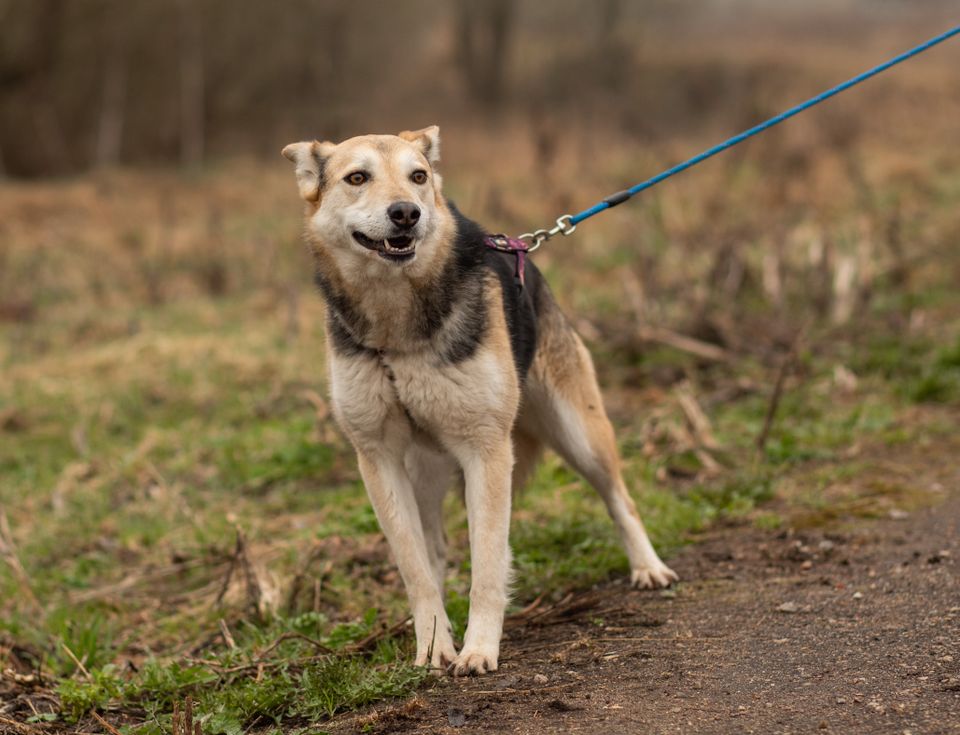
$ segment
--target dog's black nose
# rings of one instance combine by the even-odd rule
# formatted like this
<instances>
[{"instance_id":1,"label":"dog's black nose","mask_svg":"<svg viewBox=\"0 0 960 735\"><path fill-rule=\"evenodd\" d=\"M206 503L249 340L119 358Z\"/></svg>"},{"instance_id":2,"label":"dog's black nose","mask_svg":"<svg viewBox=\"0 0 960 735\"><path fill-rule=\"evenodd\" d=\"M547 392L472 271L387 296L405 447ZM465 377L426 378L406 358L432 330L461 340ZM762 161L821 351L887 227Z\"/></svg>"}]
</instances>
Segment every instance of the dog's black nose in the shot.
<instances>
[{"instance_id":1,"label":"dog's black nose","mask_svg":"<svg viewBox=\"0 0 960 735\"><path fill-rule=\"evenodd\" d=\"M419 220L421 213L420 209L414 204L410 202L400 201L390 205L387 212L390 219L397 226L404 229L409 229L415 226Z\"/></svg>"}]
</instances>

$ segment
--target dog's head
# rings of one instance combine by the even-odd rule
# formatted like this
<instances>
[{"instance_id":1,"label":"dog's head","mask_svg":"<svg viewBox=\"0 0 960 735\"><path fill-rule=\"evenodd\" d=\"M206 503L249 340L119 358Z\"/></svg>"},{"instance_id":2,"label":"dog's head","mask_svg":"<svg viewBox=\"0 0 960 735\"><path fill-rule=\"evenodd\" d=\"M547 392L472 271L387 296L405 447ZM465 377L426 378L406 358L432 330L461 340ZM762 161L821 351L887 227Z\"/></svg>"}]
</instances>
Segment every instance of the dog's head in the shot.
<instances>
[{"instance_id":1,"label":"dog's head","mask_svg":"<svg viewBox=\"0 0 960 735\"><path fill-rule=\"evenodd\" d=\"M440 143L438 126L432 126L418 131L406 131L395 135L368 135L351 138L338 144L317 141L292 143L283 149L282 154L296 164L296 176L301 196L308 203L307 226L309 238L337 258L362 259L402 266L431 255L451 216L441 193L441 177L436 171Z\"/></svg>"}]
</instances>

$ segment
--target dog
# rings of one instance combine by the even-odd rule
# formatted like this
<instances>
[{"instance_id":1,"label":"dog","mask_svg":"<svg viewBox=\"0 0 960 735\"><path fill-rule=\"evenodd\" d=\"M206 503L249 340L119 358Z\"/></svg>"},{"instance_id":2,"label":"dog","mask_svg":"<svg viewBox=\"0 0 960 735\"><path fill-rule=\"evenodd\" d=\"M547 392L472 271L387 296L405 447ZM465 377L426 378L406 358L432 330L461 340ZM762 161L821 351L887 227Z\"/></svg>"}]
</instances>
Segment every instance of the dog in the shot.
<instances>
[{"instance_id":1,"label":"dog","mask_svg":"<svg viewBox=\"0 0 960 735\"><path fill-rule=\"evenodd\" d=\"M553 449L601 494L626 549L634 587L667 587L678 577L656 554L622 477L614 433L605 412L589 352L556 303L539 270L519 255L490 248L487 233L443 197L438 126L394 135L364 135L340 142L297 142L284 147L282 154L293 163L300 195L305 201L305 237L315 261L316 281L327 306L328 363L333 414L356 450L359 467L376 515L394 555L409 598L416 636L416 664L447 669L456 676L496 671L511 573L511 555L508 539L512 495L530 474L545 446ZM443 497L459 475L462 479L468 519L472 574L468 623L461 651L456 649L444 603L446 564L442 509Z\"/></svg>"}]
</instances>

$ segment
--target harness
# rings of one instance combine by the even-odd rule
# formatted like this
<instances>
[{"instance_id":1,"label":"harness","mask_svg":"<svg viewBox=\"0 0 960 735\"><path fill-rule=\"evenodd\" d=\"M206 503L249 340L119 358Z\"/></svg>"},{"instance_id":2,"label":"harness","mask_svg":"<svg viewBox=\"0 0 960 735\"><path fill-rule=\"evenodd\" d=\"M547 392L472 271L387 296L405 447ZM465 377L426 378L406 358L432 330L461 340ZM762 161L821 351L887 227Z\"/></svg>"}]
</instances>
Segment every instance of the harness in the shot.
<instances>
[{"instance_id":1,"label":"harness","mask_svg":"<svg viewBox=\"0 0 960 735\"><path fill-rule=\"evenodd\" d=\"M484 245L489 248L501 252L512 253L516 259L514 278L518 291L522 291L525 284L525 272L526 256L533 248L523 239L511 237L503 234L487 235L483 241Z\"/></svg>"}]
</instances>

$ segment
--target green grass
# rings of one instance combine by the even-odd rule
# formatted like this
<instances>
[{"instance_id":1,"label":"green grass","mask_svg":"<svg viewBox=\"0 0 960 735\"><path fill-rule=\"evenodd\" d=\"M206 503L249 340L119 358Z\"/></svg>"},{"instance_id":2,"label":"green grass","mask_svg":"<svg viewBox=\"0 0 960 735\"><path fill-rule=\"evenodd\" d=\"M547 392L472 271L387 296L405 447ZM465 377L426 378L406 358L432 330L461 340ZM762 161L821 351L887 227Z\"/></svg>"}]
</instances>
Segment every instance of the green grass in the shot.
<instances>
[{"instance_id":1,"label":"green grass","mask_svg":"<svg viewBox=\"0 0 960 735\"><path fill-rule=\"evenodd\" d=\"M377 611L372 611L358 622L331 626L323 617L304 615L291 619L278 619L263 627L245 625L238 629L236 647L186 665L149 659L135 675L123 675L111 664L89 670L89 675L62 680L58 689L63 715L69 721L76 721L91 709L124 709L145 714L145 724L131 728L131 733L168 733L174 703L190 695L205 733L212 735L238 735L254 724L313 722L381 700L405 695L415 690L427 676L426 671L401 662L410 652L396 639L383 640L369 654L349 653L345 648L365 638L373 629ZM311 637L310 641L282 638L292 633ZM257 653L272 648L268 656Z\"/></svg>"}]
</instances>

